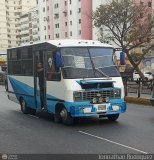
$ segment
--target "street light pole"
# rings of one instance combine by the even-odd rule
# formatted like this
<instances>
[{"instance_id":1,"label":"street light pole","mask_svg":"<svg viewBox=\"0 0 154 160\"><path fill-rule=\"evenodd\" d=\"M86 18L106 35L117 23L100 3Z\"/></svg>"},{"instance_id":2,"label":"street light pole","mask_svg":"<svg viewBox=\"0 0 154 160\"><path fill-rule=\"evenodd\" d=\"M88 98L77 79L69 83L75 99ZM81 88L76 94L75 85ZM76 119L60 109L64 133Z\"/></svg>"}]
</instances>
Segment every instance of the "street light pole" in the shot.
<instances>
[{"instance_id":1,"label":"street light pole","mask_svg":"<svg viewBox=\"0 0 154 160\"><path fill-rule=\"evenodd\" d=\"M153 80L152 85L152 98L150 100L152 105L154 106L154 68L152 71Z\"/></svg>"}]
</instances>

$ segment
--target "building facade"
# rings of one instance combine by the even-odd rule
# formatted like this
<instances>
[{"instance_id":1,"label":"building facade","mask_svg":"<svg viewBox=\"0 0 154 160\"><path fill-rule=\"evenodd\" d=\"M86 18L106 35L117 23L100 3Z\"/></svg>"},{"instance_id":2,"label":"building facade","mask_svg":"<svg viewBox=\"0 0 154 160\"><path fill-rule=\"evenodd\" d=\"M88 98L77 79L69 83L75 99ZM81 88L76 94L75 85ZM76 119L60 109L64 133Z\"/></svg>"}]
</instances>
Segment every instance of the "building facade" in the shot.
<instances>
[{"instance_id":1,"label":"building facade","mask_svg":"<svg viewBox=\"0 0 154 160\"><path fill-rule=\"evenodd\" d=\"M20 28L20 43L21 47L23 45L32 44L39 41L40 39L40 33L38 27L38 19L39 19L38 15L38 11L37 7L33 7L35 8L31 8L29 12L20 16L20 22L19 20Z\"/></svg>"},{"instance_id":2,"label":"building facade","mask_svg":"<svg viewBox=\"0 0 154 160\"><path fill-rule=\"evenodd\" d=\"M95 11L96 11L96 10L99 6L107 3L109 1L105 0L93 0L92 2L93 6L92 4L92 10ZM100 36L101 32L100 29L99 29L95 27L93 27L93 36L92 34L93 40L98 40Z\"/></svg>"},{"instance_id":3,"label":"building facade","mask_svg":"<svg viewBox=\"0 0 154 160\"><path fill-rule=\"evenodd\" d=\"M143 13L142 9L140 13L141 18L140 19L137 23L141 24L145 24L147 21L148 23L148 21L147 17L153 13L152 8L153 4L153 0L134 0L134 3L138 5L139 4L143 5L145 6L145 10ZM147 53L143 60L141 64L141 67L140 68L142 72L151 72L154 66L154 62L153 51L149 51L151 52ZM137 47L133 49L133 53L137 54L141 54L142 56L144 48L147 48L145 47L149 46L150 43L154 43L151 41L150 41L147 43L142 44L140 47ZM139 39L139 42L143 40L141 39Z\"/></svg>"},{"instance_id":4,"label":"building facade","mask_svg":"<svg viewBox=\"0 0 154 160\"><path fill-rule=\"evenodd\" d=\"M40 41L43 41L51 39L92 39L92 0L47 0L49 1L42 0L38 0L37 2L38 6L39 20L39 29L41 33L40 37Z\"/></svg>"},{"instance_id":5,"label":"building facade","mask_svg":"<svg viewBox=\"0 0 154 160\"><path fill-rule=\"evenodd\" d=\"M0 20L1 18L0 25L0 49L2 49L5 53L7 49L8 48L15 47L19 45L20 43L20 35L19 37L20 29L19 20L21 15L29 11L29 7L30 8L36 5L36 4L35 0L1 0L0 3Z\"/></svg>"},{"instance_id":6,"label":"building facade","mask_svg":"<svg viewBox=\"0 0 154 160\"><path fill-rule=\"evenodd\" d=\"M105 4L109 1L103 0L37 0L37 5L36 10L37 11L32 11L33 14L35 12L35 16L37 20L37 24L36 25L36 20L32 20L32 22L28 22L27 26L28 28L29 23L35 23L32 25L37 27L37 29L32 28L30 27L27 32L28 33L30 29L30 28L33 30L30 32L35 33L35 39L33 34L30 40L30 35L28 35L28 38L24 37L25 36L21 37L21 41L21 42L26 41L26 42L20 44L22 45L26 43L30 43L40 41L46 41L52 39L89 39L98 40L100 35L100 30L96 28L93 26L92 17L92 12L96 10L96 8L100 6L101 4ZM144 4L146 3L149 5L152 0L145 0L147 1L141 0L134 0L134 3L140 3L144 2ZM24 34L23 29L24 25L22 26L21 27L21 36ZM21 16L21 24L23 20L24 22L24 16L25 15ZM112 43L116 48L118 46ZM139 50L143 50L140 47ZM153 5L154 7L154 2ZM26 30L26 25L25 28Z\"/></svg>"}]
</instances>

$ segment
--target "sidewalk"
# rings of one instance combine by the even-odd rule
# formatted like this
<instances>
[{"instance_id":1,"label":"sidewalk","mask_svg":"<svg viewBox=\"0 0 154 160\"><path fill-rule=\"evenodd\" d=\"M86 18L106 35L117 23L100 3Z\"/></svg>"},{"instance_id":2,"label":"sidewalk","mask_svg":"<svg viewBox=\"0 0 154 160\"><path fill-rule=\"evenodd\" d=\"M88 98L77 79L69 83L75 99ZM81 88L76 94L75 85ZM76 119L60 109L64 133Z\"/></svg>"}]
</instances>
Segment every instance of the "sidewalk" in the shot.
<instances>
[{"instance_id":1,"label":"sidewalk","mask_svg":"<svg viewBox=\"0 0 154 160\"><path fill-rule=\"evenodd\" d=\"M126 96L125 99L126 102L129 103L139 104L146 105L150 105L154 106L154 98L146 97L144 98L140 97L140 98L132 96Z\"/></svg>"},{"instance_id":2,"label":"sidewalk","mask_svg":"<svg viewBox=\"0 0 154 160\"><path fill-rule=\"evenodd\" d=\"M127 103L132 103L146 105L151 105L151 103L150 99L145 98L141 98L133 97L126 96L125 99Z\"/></svg>"},{"instance_id":3,"label":"sidewalk","mask_svg":"<svg viewBox=\"0 0 154 160\"><path fill-rule=\"evenodd\" d=\"M154 98L152 98L153 96L152 97L153 92L151 88L152 82L147 81L147 83L151 84L149 88L149 85L142 83L143 82L138 83L135 81L127 81L125 84L125 94L128 96L125 96L125 98L126 102L131 103L137 104L148 105L153 105L154 107ZM138 97L139 95L139 99Z\"/></svg>"}]
</instances>

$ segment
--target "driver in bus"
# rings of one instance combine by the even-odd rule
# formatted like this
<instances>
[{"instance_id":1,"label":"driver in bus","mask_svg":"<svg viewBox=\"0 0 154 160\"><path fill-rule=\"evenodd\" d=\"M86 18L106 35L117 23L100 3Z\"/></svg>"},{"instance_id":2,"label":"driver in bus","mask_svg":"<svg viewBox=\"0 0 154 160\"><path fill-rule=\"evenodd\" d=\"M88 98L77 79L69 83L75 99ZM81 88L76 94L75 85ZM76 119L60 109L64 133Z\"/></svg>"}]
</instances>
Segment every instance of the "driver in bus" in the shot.
<instances>
[{"instance_id":1,"label":"driver in bus","mask_svg":"<svg viewBox=\"0 0 154 160\"><path fill-rule=\"evenodd\" d=\"M43 64L40 62L38 62L37 67L37 74L39 81L40 96L41 107L43 111L45 109L44 106L44 89L45 91L44 82L44 71Z\"/></svg>"}]
</instances>

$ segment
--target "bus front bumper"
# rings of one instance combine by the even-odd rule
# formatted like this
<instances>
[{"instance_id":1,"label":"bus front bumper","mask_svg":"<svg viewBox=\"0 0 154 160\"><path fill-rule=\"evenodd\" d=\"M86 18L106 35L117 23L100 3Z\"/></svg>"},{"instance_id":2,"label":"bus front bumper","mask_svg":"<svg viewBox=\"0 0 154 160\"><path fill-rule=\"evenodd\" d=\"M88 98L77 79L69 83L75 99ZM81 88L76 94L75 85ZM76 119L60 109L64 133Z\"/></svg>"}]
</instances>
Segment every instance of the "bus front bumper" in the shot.
<instances>
[{"instance_id":1,"label":"bus front bumper","mask_svg":"<svg viewBox=\"0 0 154 160\"><path fill-rule=\"evenodd\" d=\"M70 112L72 117L78 117L95 116L105 116L113 114L120 114L126 112L126 110L127 106L125 101L123 100L114 100L108 103L97 104L93 104L87 103L89 104L83 103L82 105L82 102L75 103L75 102L68 108L70 109L69 112Z\"/></svg>"}]
</instances>

